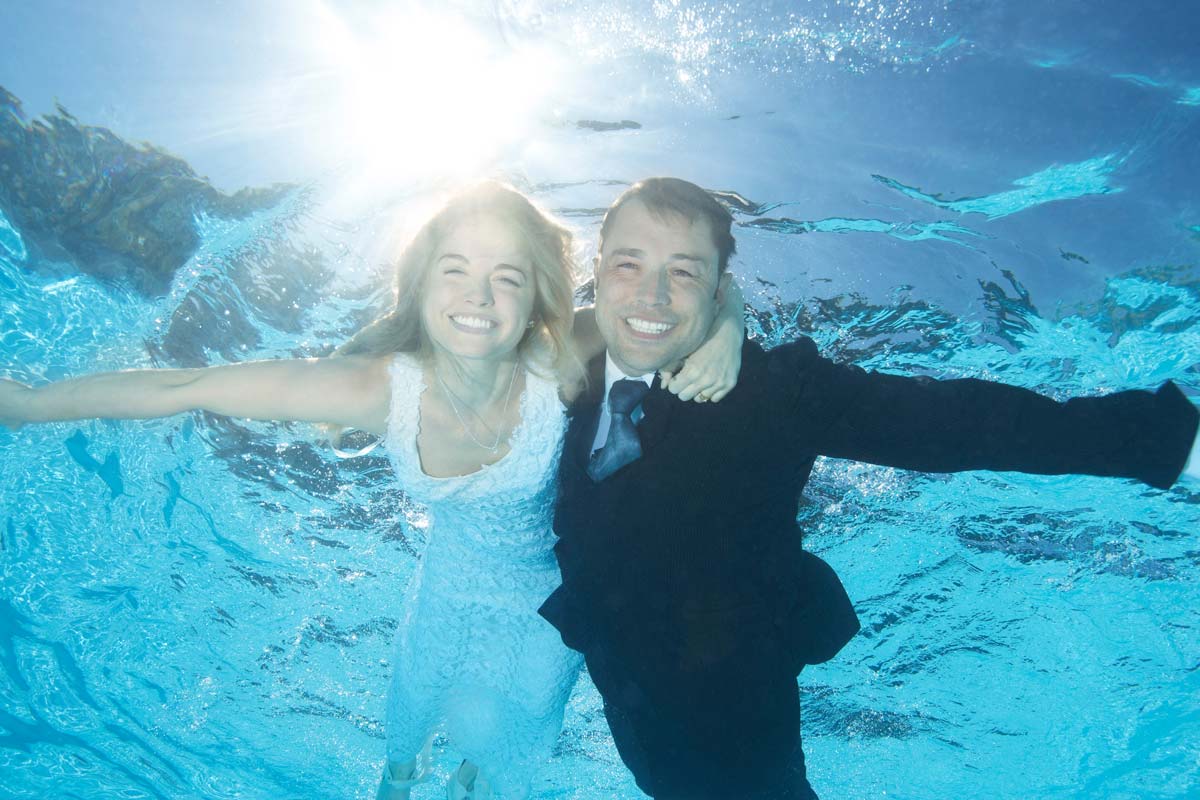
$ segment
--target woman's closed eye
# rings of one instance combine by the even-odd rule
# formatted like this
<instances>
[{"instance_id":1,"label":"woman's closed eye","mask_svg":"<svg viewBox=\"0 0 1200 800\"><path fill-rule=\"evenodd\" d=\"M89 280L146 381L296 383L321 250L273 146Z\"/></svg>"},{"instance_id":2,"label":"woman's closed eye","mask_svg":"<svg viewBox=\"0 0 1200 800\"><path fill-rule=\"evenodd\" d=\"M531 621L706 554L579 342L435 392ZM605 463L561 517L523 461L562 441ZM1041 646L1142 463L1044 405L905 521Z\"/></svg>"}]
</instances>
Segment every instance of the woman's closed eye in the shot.
<instances>
[{"instance_id":1,"label":"woman's closed eye","mask_svg":"<svg viewBox=\"0 0 1200 800\"><path fill-rule=\"evenodd\" d=\"M524 273L518 270L512 269L503 269L493 273L493 280L497 283L515 288L520 288L524 286L526 282L526 277Z\"/></svg>"}]
</instances>

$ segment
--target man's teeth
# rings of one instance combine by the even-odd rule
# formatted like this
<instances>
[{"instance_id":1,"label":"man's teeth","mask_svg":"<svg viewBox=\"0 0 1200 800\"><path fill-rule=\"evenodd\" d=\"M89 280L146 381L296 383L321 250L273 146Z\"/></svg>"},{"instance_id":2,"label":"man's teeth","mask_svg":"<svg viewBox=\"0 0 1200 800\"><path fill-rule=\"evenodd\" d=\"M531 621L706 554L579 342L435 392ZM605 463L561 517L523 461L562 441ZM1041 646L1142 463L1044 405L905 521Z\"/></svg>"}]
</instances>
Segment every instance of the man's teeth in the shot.
<instances>
[{"instance_id":1,"label":"man's teeth","mask_svg":"<svg viewBox=\"0 0 1200 800\"><path fill-rule=\"evenodd\" d=\"M451 318L454 322L465 327L480 329L488 329L496 326L494 321L479 317L454 315Z\"/></svg>"},{"instance_id":2,"label":"man's teeth","mask_svg":"<svg viewBox=\"0 0 1200 800\"><path fill-rule=\"evenodd\" d=\"M663 333L671 329L675 325L661 322L655 322L634 318L627 318L626 321L636 332L654 335Z\"/></svg>"}]
</instances>

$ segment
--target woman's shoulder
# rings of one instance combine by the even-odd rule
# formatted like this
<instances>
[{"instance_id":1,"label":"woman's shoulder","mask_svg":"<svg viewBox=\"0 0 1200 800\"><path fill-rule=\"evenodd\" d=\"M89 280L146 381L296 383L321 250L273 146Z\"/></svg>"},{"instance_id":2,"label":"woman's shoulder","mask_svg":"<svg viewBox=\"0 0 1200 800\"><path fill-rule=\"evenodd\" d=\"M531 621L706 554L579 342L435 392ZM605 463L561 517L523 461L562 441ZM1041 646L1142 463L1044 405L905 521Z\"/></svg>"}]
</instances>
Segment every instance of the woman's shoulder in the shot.
<instances>
[{"instance_id":1,"label":"woman's shoulder","mask_svg":"<svg viewBox=\"0 0 1200 800\"><path fill-rule=\"evenodd\" d=\"M526 376L525 381L526 386L525 391L533 401L543 404L548 409L561 407L559 377L552 365L536 359L526 358L524 362Z\"/></svg>"},{"instance_id":2,"label":"woman's shoulder","mask_svg":"<svg viewBox=\"0 0 1200 800\"><path fill-rule=\"evenodd\" d=\"M538 375L544 379L557 382L557 376L555 366L555 353L543 344L539 343L522 349L519 354L522 365L529 373Z\"/></svg>"},{"instance_id":3,"label":"woman's shoulder","mask_svg":"<svg viewBox=\"0 0 1200 800\"><path fill-rule=\"evenodd\" d=\"M366 377L389 384L393 383L400 377L421 373L421 364L414 354L401 352L393 353L353 355L344 357L348 361L357 361L357 367Z\"/></svg>"}]
</instances>

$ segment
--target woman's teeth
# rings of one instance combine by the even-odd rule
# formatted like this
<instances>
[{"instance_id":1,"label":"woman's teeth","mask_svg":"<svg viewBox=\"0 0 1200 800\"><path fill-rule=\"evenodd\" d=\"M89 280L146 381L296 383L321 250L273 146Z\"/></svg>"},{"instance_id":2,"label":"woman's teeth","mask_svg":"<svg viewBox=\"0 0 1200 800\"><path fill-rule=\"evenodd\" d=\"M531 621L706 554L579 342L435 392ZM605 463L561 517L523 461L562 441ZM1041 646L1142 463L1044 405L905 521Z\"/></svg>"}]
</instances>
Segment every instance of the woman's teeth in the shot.
<instances>
[{"instance_id":1,"label":"woman's teeth","mask_svg":"<svg viewBox=\"0 0 1200 800\"><path fill-rule=\"evenodd\" d=\"M495 322L481 317L453 315L451 318L455 323L465 327L483 330L495 327Z\"/></svg>"}]
</instances>

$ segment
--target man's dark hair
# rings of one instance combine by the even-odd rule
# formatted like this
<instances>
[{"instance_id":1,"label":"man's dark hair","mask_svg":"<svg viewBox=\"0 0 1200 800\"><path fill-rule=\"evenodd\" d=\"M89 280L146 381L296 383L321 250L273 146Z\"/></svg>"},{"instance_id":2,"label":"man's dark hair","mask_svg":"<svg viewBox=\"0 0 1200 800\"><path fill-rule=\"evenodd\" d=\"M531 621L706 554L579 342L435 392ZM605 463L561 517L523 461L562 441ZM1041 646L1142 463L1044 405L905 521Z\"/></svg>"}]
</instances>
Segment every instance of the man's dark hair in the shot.
<instances>
[{"instance_id":1,"label":"man's dark hair","mask_svg":"<svg viewBox=\"0 0 1200 800\"><path fill-rule=\"evenodd\" d=\"M665 177L654 177L637 182L619 196L608 209L602 223L599 237L601 246L618 211L631 200L640 200L654 215L663 216L672 214L682 217L692 223L702 219L708 224L718 253L718 276L727 269L729 259L736 251L736 243L731 231L733 217L729 211L700 186L677 178Z\"/></svg>"}]
</instances>

